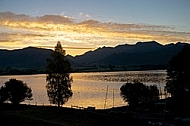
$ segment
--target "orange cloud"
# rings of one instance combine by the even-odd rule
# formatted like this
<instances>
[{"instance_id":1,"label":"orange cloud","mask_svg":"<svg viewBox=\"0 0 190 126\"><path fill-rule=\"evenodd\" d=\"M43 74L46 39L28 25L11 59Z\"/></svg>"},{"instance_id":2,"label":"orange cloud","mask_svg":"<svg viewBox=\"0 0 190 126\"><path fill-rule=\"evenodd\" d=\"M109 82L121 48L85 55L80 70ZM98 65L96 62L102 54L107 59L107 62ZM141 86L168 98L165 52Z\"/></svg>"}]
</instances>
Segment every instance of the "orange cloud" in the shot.
<instances>
[{"instance_id":1,"label":"orange cloud","mask_svg":"<svg viewBox=\"0 0 190 126\"><path fill-rule=\"evenodd\" d=\"M108 22L109 23L102 22L95 20L87 20L80 22L75 22L75 19L59 15L46 15L39 17L31 17L27 15L17 15L13 13L9 12L2 12L0 15L0 48L4 47L10 48L11 43L13 47L11 48L21 46L39 46L45 44L54 46L57 41L65 42L64 43L65 46L84 47L96 48L102 46L115 46L119 44L129 43L133 43L139 41L148 41L153 40L164 43L175 42L181 41L182 42L190 42L190 32L181 32L175 31L175 28L170 26L151 25L143 24L124 24ZM17 42L17 45L12 43L16 42Z\"/></svg>"}]
</instances>

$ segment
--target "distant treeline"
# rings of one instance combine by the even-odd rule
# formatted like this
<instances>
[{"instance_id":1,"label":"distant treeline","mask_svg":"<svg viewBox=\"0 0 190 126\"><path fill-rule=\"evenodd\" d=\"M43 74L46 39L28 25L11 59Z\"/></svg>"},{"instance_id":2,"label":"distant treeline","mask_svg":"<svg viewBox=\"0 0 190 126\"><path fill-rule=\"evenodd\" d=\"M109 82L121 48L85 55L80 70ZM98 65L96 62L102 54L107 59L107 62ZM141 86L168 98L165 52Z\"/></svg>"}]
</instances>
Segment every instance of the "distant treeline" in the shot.
<instances>
[{"instance_id":1,"label":"distant treeline","mask_svg":"<svg viewBox=\"0 0 190 126\"><path fill-rule=\"evenodd\" d=\"M96 65L91 66L75 67L73 68L73 72L102 72L106 71L104 72L119 71L134 71L149 70L163 70L167 69L168 65L164 64L159 64L161 65L142 65L134 66L136 65L131 66L127 66L123 65L124 66L118 65L98 65L100 66Z\"/></svg>"},{"instance_id":2,"label":"distant treeline","mask_svg":"<svg viewBox=\"0 0 190 126\"><path fill-rule=\"evenodd\" d=\"M8 67L4 69L0 69L0 75L21 75L36 74L44 74L45 72L45 68L20 68L12 67Z\"/></svg>"},{"instance_id":3,"label":"distant treeline","mask_svg":"<svg viewBox=\"0 0 190 126\"><path fill-rule=\"evenodd\" d=\"M109 65L103 65L99 66L96 65L92 66L79 67L75 67L73 68L73 72L101 72L106 71L104 72L119 71L131 71L135 70L133 71L144 70L162 70L167 68L167 65L148 65L132 66L125 66ZM0 68L0 75L21 75L38 74L46 74L46 72L45 68L24 68L12 67L9 67L5 68Z\"/></svg>"}]
</instances>

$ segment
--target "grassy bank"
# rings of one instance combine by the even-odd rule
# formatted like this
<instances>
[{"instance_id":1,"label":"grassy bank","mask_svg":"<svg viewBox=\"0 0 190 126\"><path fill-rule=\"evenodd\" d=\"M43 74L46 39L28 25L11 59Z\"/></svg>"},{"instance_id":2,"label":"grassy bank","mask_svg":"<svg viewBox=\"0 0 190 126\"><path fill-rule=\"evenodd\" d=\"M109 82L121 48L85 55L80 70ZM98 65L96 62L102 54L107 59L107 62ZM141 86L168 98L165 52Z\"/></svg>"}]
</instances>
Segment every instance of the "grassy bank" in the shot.
<instances>
[{"instance_id":1,"label":"grassy bank","mask_svg":"<svg viewBox=\"0 0 190 126\"><path fill-rule=\"evenodd\" d=\"M163 122L163 121L168 124L176 124L172 126L189 126L190 122L183 122L179 120L175 120L176 116L178 118L180 117L169 113L164 116L159 112L136 111L136 112L132 111L128 111L128 108L125 106L102 110L84 110L71 108L61 107L59 108L55 106L43 106L27 105L21 104L23 105L14 106L11 104L1 104L0 107L0 126L124 126L122 125L131 126L137 125L142 126L151 126L153 125L148 123L153 121L155 126L155 122L159 123L159 124Z\"/></svg>"},{"instance_id":2,"label":"grassy bank","mask_svg":"<svg viewBox=\"0 0 190 126\"><path fill-rule=\"evenodd\" d=\"M1 104L0 115L0 125L13 126L65 126L119 126L123 124L128 124L134 125L133 119L132 121L129 114L124 116L121 112L120 114L116 113L111 113L105 110L94 110L92 111L84 110L69 108L62 107L60 108L53 106L37 106L25 105L13 106L9 104L3 104L2 106Z\"/></svg>"}]
</instances>

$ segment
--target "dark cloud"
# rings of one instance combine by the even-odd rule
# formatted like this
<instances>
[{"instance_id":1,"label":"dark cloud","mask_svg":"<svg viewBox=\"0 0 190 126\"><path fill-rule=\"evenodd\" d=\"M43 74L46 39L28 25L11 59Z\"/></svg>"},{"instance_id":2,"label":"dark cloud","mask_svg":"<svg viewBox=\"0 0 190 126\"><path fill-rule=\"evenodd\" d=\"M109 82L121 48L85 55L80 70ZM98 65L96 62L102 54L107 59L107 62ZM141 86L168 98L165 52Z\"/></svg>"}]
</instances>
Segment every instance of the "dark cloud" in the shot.
<instances>
[{"instance_id":1,"label":"dark cloud","mask_svg":"<svg viewBox=\"0 0 190 126\"><path fill-rule=\"evenodd\" d=\"M84 20L86 21L82 21L82 22L78 24L83 24L91 26L96 26L100 24L100 22L95 20Z\"/></svg>"},{"instance_id":2,"label":"dark cloud","mask_svg":"<svg viewBox=\"0 0 190 126\"><path fill-rule=\"evenodd\" d=\"M37 21L42 22L53 23L58 24L69 23L73 23L73 20L70 18L58 15L45 15L41 17L37 17Z\"/></svg>"},{"instance_id":3,"label":"dark cloud","mask_svg":"<svg viewBox=\"0 0 190 126\"><path fill-rule=\"evenodd\" d=\"M11 12L0 12L0 21L30 21L32 18L30 16L23 14L15 14Z\"/></svg>"},{"instance_id":4,"label":"dark cloud","mask_svg":"<svg viewBox=\"0 0 190 126\"><path fill-rule=\"evenodd\" d=\"M0 39L0 43L5 43L9 42L14 43L12 42L17 42L19 40L15 40L5 39L1 40L3 39Z\"/></svg>"},{"instance_id":5,"label":"dark cloud","mask_svg":"<svg viewBox=\"0 0 190 126\"><path fill-rule=\"evenodd\" d=\"M0 21L16 21L35 22L44 23L61 24L66 24L64 23L71 24L77 24L81 25L82 24L87 26L96 27L103 27L109 29L107 30L120 31L147 31L145 30L154 31L173 30L174 28L174 26L167 26L157 25L139 24L124 24L111 22L105 23L95 20L86 20L79 23L75 23L73 18L68 17L60 15L46 15L38 17L30 17L29 15L21 14L15 14L11 12L0 12Z\"/></svg>"},{"instance_id":6,"label":"dark cloud","mask_svg":"<svg viewBox=\"0 0 190 126\"><path fill-rule=\"evenodd\" d=\"M71 18L59 15L46 15L39 17L30 17L29 15L21 14L15 14L11 12L0 12L0 21L19 21L34 22L50 23L60 24L67 23L73 23L73 19L71 19Z\"/></svg>"}]
</instances>

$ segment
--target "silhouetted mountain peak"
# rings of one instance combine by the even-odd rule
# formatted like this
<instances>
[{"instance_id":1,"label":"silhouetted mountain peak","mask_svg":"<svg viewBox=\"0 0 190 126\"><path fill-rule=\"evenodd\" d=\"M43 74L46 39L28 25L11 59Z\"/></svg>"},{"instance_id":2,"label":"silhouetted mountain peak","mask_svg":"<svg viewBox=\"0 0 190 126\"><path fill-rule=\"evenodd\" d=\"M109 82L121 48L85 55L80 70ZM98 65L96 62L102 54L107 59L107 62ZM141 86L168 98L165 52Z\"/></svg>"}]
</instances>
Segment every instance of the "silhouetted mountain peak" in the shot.
<instances>
[{"instance_id":1,"label":"silhouetted mountain peak","mask_svg":"<svg viewBox=\"0 0 190 126\"><path fill-rule=\"evenodd\" d=\"M114 53L120 53L124 52L127 53L142 52L148 52L153 50L157 50L163 47L164 46L155 41L151 41L149 42L138 42L135 44L131 45L127 44L121 45L116 46L114 49L115 50Z\"/></svg>"},{"instance_id":2,"label":"silhouetted mountain peak","mask_svg":"<svg viewBox=\"0 0 190 126\"><path fill-rule=\"evenodd\" d=\"M143 44L141 45L148 44L160 45L162 45L155 41L148 41L146 42L138 42L134 45Z\"/></svg>"},{"instance_id":3,"label":"silhouetted mountain peak","mask_svg":"<svg viewBox=\"0 0 190 126\"><path fill-rule=\"evenodd\" d=\"M164 46L155 41L150 41L148 42L138 42L134 45L138 48L143 48L152 49L150 50L154 49L158 49Z\"/></svg>"}]
</instances>

